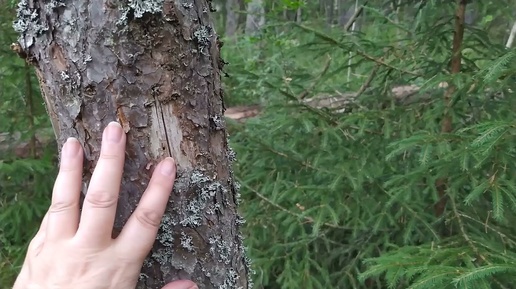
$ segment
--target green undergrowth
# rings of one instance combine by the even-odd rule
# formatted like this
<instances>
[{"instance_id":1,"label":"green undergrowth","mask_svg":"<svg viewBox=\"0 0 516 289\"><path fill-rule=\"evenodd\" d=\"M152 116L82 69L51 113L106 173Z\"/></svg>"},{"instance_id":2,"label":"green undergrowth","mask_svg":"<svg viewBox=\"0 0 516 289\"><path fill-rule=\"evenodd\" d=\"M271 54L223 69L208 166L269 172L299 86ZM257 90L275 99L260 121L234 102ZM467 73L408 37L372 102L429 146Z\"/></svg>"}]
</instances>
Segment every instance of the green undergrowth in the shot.
<instances>
[{"instance_id":1,"label":"green undergrowth","mask_svg":"<svg viewBox=\"0 0 516 289\"><path fill-rule=\"evenodd\" d=\"M246 201L241 209L248 221L247 240L257 273L256 281L260 288L511 288L515 268L516 174L514 140L516 135L514 85L516 51L505 49L486 22L467 27L462 45L463 52L461 73L450 76L449 65L454 25L454 3L450 2L447 11L429 4L417 16L415 22L395 24L378 10L368 9L377 17L359 33L350 34L291 23L291 33L251 39L267 47L260 52L273 54L261 59L249 46L249 38L236 43L241 55L228 54L237 64L228 68L236 77L226 82L230 95L265 107L260 115L232 126L231 142L238 156L236 170ZM328 95L336 97L358 96L341 111L325 108L314 108L303 101ZM406 99L396 99L391 89L415 84L420 90ZM451 107L442 100L448 89L441 87L444 81L457 89L451 92ZM452 120L452 132L442 132L442 118L447 112ZM446 185L446 193L439 192L438 182ZM253 80L261 85L248 86Z\"/></svg>"},{"instance_id":2,"label":"green undergrowth","mask_svg":"<svg viewBox=\"0 0 516 289\"><path fill-rule=\"evenodd\" d=\"M0 288L11 288L22 264L28 243L34 235L49 204L52 187L56 171L56 147L41 145L36 139L32 141L32 136L51 129L39 91L37 80L31 68L10 49L10 45L15 42L17 37L12 28L12 21L14 14L13 5L7 1L0 4L0 157Z\"/></svg>"}]
</instances>

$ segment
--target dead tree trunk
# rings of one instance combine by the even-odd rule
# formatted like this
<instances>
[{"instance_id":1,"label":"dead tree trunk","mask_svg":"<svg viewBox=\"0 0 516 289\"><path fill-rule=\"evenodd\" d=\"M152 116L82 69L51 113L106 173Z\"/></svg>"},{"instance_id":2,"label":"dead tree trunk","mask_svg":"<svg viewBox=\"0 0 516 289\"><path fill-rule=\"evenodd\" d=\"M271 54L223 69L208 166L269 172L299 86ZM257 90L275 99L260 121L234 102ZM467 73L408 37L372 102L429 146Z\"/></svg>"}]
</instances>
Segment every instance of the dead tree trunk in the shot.
<instances>
[{"instance_id":1,"label":"dead tree trunk","mask_svg":"<svg viewBox=\"0 0 516 289\"><path fill-rule=\"evenodd\" d=\"M196 282L200 288L250 288L249 269L239 229L243 221L237 214L238 192L232 175L231 164L234 154L228 146L224 121L220 71L223 63L219 56L219 46L210 16L210 0L127 0L123 1L77 0L21 0L18 7L18 18L14 25L21 36L13 48L35 66L47 108L59 146L70 136L78 138L84 146L86 163L84 175L86 188L99 154L102 130L110 121L119 120L127 134L126 161L114 233L117 234L133 211L148 183L154 164L168 155L174 157L178 166L178 179L154 247L143 267L137 288L156 289L172 280L188 278Z\"/></svg>"}]
</instances>

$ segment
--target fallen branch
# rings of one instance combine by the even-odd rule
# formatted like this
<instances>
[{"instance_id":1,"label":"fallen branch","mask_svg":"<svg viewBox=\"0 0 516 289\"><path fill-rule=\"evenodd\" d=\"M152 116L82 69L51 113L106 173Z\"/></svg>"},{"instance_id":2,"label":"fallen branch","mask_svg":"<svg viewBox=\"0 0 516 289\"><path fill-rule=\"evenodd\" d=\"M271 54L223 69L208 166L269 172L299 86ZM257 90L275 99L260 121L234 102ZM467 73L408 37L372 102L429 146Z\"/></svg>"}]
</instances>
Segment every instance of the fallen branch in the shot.
<instances>
[{"instance_id":1,"label":"fallen branch","mask_svg":"<svg viewBox=\"0 0 516 289\"><path fill-rule=\"evenodd\" d=\"M26 158L33 157L38 158L42 156L45 148L52 145L56 145L54 133L51 129L44 129L36 131L32 139L32 136L23 140L22 135L27 135L27 132L4 132L0 133L0 159L13 158Z\"/></svg>"},{"instance_id":2,"label":"fallen branch","mask_svg":"<svg viewBox=\"0 0 516 289\"><path fill-rule=\"evenodd\" d=\"M253 117L257 116L260 112L262 108L258 105L252 105L248 106L241 106L231 107L225 110L225 117L235 120L239 121L247 119Z\"/></svg>"}]
</instances>

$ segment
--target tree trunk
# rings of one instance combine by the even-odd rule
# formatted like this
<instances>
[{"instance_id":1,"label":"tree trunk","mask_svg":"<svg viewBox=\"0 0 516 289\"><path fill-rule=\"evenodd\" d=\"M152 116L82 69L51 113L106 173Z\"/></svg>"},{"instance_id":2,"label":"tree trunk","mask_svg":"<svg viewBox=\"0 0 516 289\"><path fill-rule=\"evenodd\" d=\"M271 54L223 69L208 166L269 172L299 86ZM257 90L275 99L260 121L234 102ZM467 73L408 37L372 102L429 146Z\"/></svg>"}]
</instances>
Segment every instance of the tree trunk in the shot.
<instances>
[{"instance_id":1,"label":"tree trunk","mask_svg":"<svg viewBox=\"0 0 516 289\"><path fill-rule=\"evenodd\" d=\"M514 39L516 36L516 21L515 21L512 26L511 31L510 31L508 39L506 43L506 48L510 49L512 47L514 40Z\"/></svg>"},{"instance_id":2,"label":"tree trunk","mask_svg":"<svg viewBox=\"0 0 516 289\"><path fill-rule=\"evenodd\" d=\"M143 267L137 288L158 289L167 282L178 279L191 279L202 288L250 288L249 265L245 255L239 228L244 221L237 214L238 192L232 175L231 162L235 155L228 146L225 127L220 74L222 62L219 56L219 44L210 19L210 0L136 0L120 1L80 0L68 1L20 0L17 18L14 26L21 35L14 49L35 67L59 148L68 137L74 136L81 141L85 151L84 187L86 188L99 155L102 130L111 121L116 120L121 123L127 134L126 160L114 230L116 236L136 206L147 184L155 164L167 156L172 156L178 164L178 177L155 244Z\"/></svg>"},{"instance_id":3,"label":"tree trunk","mask_svg":"<svg viewBox=\"0 0 516 289\"><path fill-rule=\"evenodd\" d=\"M245 33L248 35L253 35L259 32L261 28L265 25L265 12L263 0L252 0L248 3L247 10Z\"/></svg>"},{"instance_id":4,"label":"tree trunk","mask_svg":"<svg viewBox=\"0 0 516 289\"><path fill-rule=\"evenodd\" d=\"M235 10L239 10L239 4L237 0L226 0L226 19L225 34L228 38L232 38L234 37L238 27L238 18Z\"/></svg>"},{"instance_id":5,"label":"tree trunk","mask_svg":"<svg viewBox=\"0 0 516 289\"><path fill-rule=\"evenodd\" d=\"M325 0L326 4L326 10L325 12L326 20L328 28L329 28L333 27L335 18L335 11L336 1L338 0Z\"/></svg>"},{"instance_id":6,"label":"tree trunk","mask_svg":"<svg viewBox=\"0 0 516 289\"><path fill-rule=\"evenodd\" d=\"M346 9L345 1L343 0L338 0L337 2L338 6L337 10L338 14L338 23L340 27L344 27L347 22L347 19L349 19L348 14L347 16L348 9Z\"/></svg>"}]
</instances>

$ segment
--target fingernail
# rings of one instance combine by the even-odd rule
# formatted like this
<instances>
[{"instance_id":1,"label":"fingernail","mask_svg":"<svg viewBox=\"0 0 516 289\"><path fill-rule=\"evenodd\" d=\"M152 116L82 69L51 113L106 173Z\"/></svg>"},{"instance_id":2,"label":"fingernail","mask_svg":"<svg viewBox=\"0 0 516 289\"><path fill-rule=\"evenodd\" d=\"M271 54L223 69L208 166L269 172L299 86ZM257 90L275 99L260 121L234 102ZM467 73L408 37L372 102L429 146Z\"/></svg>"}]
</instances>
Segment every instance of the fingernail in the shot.
<instances>
[{"instance_id":1,"label":"fingernail","mask_svg":"<svg viewBox=\"0 0 516 289\"><path fill-rule=\"evenodd\" d=\"M174 160L170 157L167 157L163 162L161 166L160 171L163 175L167 176L171 176L175 173L176 167Z\"/></svg>"},{"instance_id":2,"label":"fingernail","mask_svg":"<svg viewBox=\"0 0 516 289\"><path fill-rule=\"evenodd\" d=\"M173 289L171 288L178 289L198 289L198 286L193 282L189 280L177 280L170 283L169 283L162 288L165 289Z\"/></svg>"},{"instance_id":3,"label":"fingernail","mask_svg":"<svg viewBox=\"0 0 516 289\"><path fill-rule=\"evenodd\" d=\"M123 132L121 125L117 122L113 121L108 124L106 131L107 140L111 142L116 143L120 142L122 138Z\"/></svg>"},{"instance_id":4,"label":"fingernail","mask_svg":"<svg viewBox=\"0 0 516 289\"><path fill-rule=\"evenodd\" d=\"M80 144L78 140L72 137L69 137L65 143L63 149L63 155L67 157L75 157L78 153L80 149Z\"/></svg>"}]
</instances>

